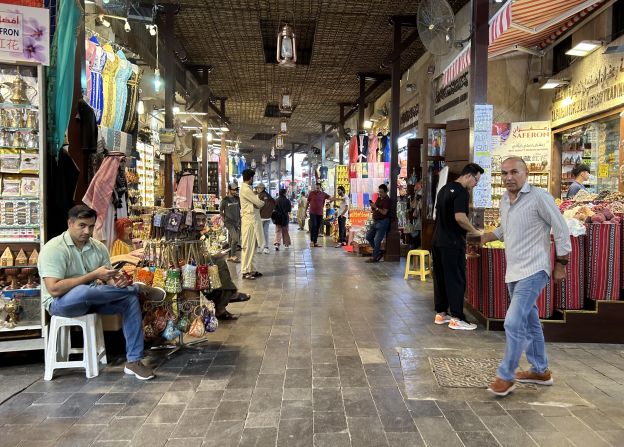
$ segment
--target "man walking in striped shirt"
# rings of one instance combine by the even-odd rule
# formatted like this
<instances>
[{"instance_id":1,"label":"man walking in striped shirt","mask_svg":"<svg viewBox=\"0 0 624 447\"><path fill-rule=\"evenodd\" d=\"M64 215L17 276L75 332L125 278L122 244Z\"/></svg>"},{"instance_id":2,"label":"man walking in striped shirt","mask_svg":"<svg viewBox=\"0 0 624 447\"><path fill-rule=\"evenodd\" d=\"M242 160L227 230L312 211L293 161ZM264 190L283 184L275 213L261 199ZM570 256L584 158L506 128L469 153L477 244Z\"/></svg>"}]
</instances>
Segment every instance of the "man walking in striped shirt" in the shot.
<instances>
[{"instance_id":1,"label":"man walking in striped shirt","mask_svg":"<svg viewBox=\"0 0 624 447\"><path fill-rule=\"evenodd\" d=\"M506 338L505 353L494 382L487 389L497 396L506 396L515 389L515 382L543 385L552 385L553 381L547 358L542 327L539 318L536 300L552 275L556 281L561 281L564 277L571 246L570 236L567 225L551 195L544 190L527 183L528 169L521 157L510 157L503 161L501 168L502 179L507 190L500 203L501 224L495 231L482 236L482 243L498 240L504 240L507 269L505 278L511 299L504 323ZM531 366L531 370L516 372L523 350ZM556 253L555 267L551 273L550 245L551 230L555 241Z\"/></svg>"}]
</instances>

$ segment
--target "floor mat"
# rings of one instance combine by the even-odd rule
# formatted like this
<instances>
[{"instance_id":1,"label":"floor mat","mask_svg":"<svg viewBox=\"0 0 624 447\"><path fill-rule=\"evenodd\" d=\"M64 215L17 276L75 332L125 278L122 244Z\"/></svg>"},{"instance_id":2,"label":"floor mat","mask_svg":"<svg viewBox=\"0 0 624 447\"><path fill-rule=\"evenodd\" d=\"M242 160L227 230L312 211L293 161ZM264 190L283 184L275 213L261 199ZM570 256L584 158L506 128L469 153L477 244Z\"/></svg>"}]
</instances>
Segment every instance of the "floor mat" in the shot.
<instances>
[{"instance_id":1,"label":"floor mat","mask_svg":"<svg viewBox=\"0 0 624 447\"><path fill-rule=\"evenodd\" d=\"M451 357L429 357L429 361L434 375L439 386L443 387L460 388L486 388L496 374L500 359L490 358L473 358ZM523 387L529 389L536 389L536 385L528 385L518 384L519 387Z\"/></svg>"}]
</instances>

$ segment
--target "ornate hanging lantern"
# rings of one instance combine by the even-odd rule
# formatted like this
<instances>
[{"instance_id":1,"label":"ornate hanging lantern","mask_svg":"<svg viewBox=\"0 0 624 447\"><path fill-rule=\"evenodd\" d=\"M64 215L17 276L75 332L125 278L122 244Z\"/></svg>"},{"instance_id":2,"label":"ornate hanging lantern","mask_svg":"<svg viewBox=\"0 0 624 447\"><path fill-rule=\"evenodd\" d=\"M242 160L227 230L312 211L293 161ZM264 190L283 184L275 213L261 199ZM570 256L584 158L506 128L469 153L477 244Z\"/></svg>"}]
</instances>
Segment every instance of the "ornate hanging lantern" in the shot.
<instances>
[{"instance_id":1,"label":"ornate hanging lantern","mask_svg":"<svg viewBox=\"0 0 624 447\"><path fill-rule=\"evenodd\" d=\"M255 169L256 167L256 163L255 159L252 159L251 164L252 165L250 165L252 169Z\"/></svg>"},{"instance_id":2,"label":"ornate hanging lantern","mask_svg":"<svg viewBox=\"0 0 624 447\"><path fill-rule=\"evenodd\" d=\"M286 67L295 67L297 59L296 50L296 42L294 29L290 24L286 23L278 35L277 46L277 61L279 65Z\"/></svg>"},{"instance_id":3,"label":"ornate hanging lantern","mask_svg":"<svg viewBox=\"0 0 624 447\"><path fill-rule=\"evenodd\" d=\"M275 147L278 149L282 149L284 146L284 135L280 133L279 133L276 138L276 142Z\"/></svg>"},{"instance_id":4,"label":"ornate hanging lantern","mask_svg":"<svg viewBox=\"0 0 624 447\"><path fill-rule=\"evenodd\" d=\"M280 124L280 134L285 135L283 136L288 135L287 122L286 120L282 120Z\"/></svg>"},{"instance_id":5,"label":"ornate hanging lantern","mask_svg":"<svg viewBox=\"0 0 624 447\"><path fill-rule=\"evenodd\" d=\"M284 115L288 115L289 116L292 114L293 110L291 97L291 93L289 89L283 89L282 92L279 108L281 113Z\"/></svg>"}]
</instances>

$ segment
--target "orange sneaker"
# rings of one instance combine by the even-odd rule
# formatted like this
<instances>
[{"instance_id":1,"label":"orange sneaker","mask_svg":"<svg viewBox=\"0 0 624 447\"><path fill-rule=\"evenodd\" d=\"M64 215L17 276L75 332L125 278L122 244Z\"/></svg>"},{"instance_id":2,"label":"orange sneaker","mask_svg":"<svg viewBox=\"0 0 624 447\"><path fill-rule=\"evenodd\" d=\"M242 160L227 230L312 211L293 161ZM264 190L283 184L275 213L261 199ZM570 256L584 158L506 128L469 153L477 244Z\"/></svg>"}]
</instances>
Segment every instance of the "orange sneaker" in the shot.
<instances>
[{"instance_id":1,"label":"orange sneaker","mask_svg":"<svg viewBox=\"0 0 624 447\"><path fill-rule=\"evenodd\" d=\"M445 313L437 313L435 316L434 323L438 325L448 324L451 320L451 316Z\"/></svg>"},{"instance_id":2,"label":"orange sneaker","mask_svg":"<svg viewBox=\"0 0 624 447\"><path fill-rule=\"evenodd\" d=\"M496 376L496 380L490 384L487 390L492 393L498 396L504 397L511 393L515 388L515 383L512 381L506 381Z\"/></svg>"},{"instance_id":3,"label":"orange sneaker","mask_svg":"<svg viewBox=\"0 0 624 447\"><path fill-rule=\"evenodd\" d=\"M545 386L549 386L553 385L552 372L548 369L542 373L538 373L531 371L520 371L516 373L516 381L523 383L528 383L540 385Z\"/></svg>"}]
</instances>

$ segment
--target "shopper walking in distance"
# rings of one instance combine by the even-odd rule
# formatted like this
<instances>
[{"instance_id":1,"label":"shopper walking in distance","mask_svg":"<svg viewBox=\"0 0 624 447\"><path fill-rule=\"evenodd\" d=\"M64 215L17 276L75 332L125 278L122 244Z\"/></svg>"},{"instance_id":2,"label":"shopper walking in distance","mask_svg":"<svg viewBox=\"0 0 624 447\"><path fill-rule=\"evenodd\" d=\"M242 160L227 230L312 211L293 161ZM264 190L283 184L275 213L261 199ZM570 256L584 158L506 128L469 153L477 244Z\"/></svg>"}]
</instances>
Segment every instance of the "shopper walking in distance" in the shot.
<instances>
[{"instance_id":1,"label":"shopper walking in distance","mask_svg":"<svg viewBox=\"0 0 624 447\"><path fill-rule=\"evenodd\" d=\"M568 227L552 196L542 189L532 186L527 182L528 170L524 161L518 157L510 157L503 161L500 169L506 190L500 202L501 225L493 232L484 234L480 240L484 243L497 240L505 241L506 271L506 282L511 300L504 322L506 341L504 357L499 367L496 378L487 389L497 396L507 396L515 387L515 382L543 385L553 385L552 373L549 369L542 327L540 323L536 301L552 274L555 281L564 280L571 244ZM529 371L516 372L523 350L531 367ZM554 238L556 252L555 269L551 271L551 232Z\"/></svg>"},{"instance_id":2,"label":"shopper walking in distance","mask_svg":"<svg viewBox=\"0 0 624 447\"><path fill-rule=\"evenodd\" d=\"M310 222L310 234L311 246L315 247L319 247L318 240L319 231L320 231L323 225L323 219L325 206L325 201L329 200L331 201L335 200L335 197L331 197L321 189L321 183L317 181L315 190L309 193L306 208L306 213L309 208Z\"/></svg>"},{"instance_id":3,"label":"shopper walking in distance","mask_svg":"<svg viewBox=\"0 0 624 447\"><path fill-rule=\"evenodd\" d=\"M260 224L260 208L265 204L254 192L251 187L255 171L250 169L243 170L243 184L240 191L241 210L242 260L241 270L243 279L252 280L263 275L257 271L254 262L254 257L257 244L257 229Z\"/></svg>"},{"instance_id":4,"label":"shopper walking in distance","mask_svg":"<svg viewBox=\"0 0 624 447\"><path fill-rule=\"evenodd\" d=\"M228 190L228 195L221 200L220 207L220 213L224 222L224 224L228 232L228 240L230 248L230 255L227 260L233 262L241 262L237 255L237 254L240 249L241 235L241 212L240 199L238 195L239 188L237 183L229 183Z\"/></svg>"},{"instance_id":5,"label":"shopper walking in distance","mask_svg":"<svg viewBox=\"0 0 624 447\"><path fill-rule=\"evenodd\" d=\"M262 223L264 238L264 245L258 248L263 249L263 254L267 254L270 252L269 247L269 229L271 221L271 217L276 204L275 199L266 191L266 187L263 183L259 183L256 188L258 193L258 197L264 202L264 206L260 210L260 214Z\"/></svg>"},{"instance_id":6,"label":"shopper walking in distance","mask_svg":"<svg viewBox=\"0 0 624 447\"><path fill-rule=\"evenodd\" d=\"M380 262L382 255L381 244L390 227L393 210L393 204L391 199L388 194L388 188L386 184L381 184L378 188L378 196L375 202L369 201L372 212L373 223L366 236L367 241L373 248L373 253L371 258L366 262L373 263Z\"/></svg>"},{"instance_id":7,"label":"shopper walking in distance","mask_svg":"<svg viewBox=\"0 0 624 447\"><path fill-rule=\"evenodd\" d=\"M289 233L289 227L290 213L292 210L292 204L285 194L287 193L286 189L280 189L279 196L276 202L276 206L272 216L273 221L276 226L274 247L276 251L278 251L283 239L284 248L288 249L291 245L291 239Z\"/></svg>"},{"instance_id":8,"label":"shopper walking in distance","mask_svg":"<svg viewBox=\"0 0 624 447\"><path fill-rule=\"evenodd\" d=\"M436 203L436 217L432 248L434 288L434 299L436 315L434 321L437 325L448 324L449 328L456 330L475 330L477 325L467 322L463 310L466 281L466 234L478 237L482 234L472 225L468 218L469 210L470 192L478 183L481 175L484 171L478 164L470 163L463 168L458 179L443 186L438 193Z\"/></svg>"},{"instance_id":9,"label":"shopper walking in distance","mask_svg":"<svg viewBox=\"0 0 624 447\"><path fill-rule=\"evenodd\" d=\"M298 230L305 230L305 224L307 205L307 200L305 192L306 191L302 191L300 197L298 201L297 218L298 224Z\"/></svg>"},{"instance_id":10,"label":"shopper walking in distance","mask_svg":"<svg viewBox=\"0 0 624 447\"><path fill-rule=\"evenodd\" d=\"M347 215L349 208L348 198L345 194L345 190L343 186L338 186L337 191L337 196L336 200L338 225L339 235L338 240L338 244L334 247L338 248L347 245L346 224L347 219Z\"/></svg>"}]
</instances>

